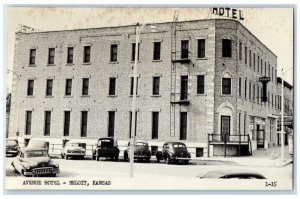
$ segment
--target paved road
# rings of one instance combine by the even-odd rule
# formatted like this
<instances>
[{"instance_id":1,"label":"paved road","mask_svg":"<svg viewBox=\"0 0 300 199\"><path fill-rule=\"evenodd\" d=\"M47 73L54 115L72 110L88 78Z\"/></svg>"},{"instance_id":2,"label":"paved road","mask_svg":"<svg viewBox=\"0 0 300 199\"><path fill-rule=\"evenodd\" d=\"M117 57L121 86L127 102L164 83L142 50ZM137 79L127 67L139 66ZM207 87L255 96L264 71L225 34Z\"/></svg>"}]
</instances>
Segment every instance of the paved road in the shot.
<instances>
[{"instance_id":1,"label":"paved road","mask_svg":"<svg viewBox=\"0 0 300 199\"><path fill-rule=\"evenodd\" d=\"M203 174L209 171L219 169L242 170L248 169L254 171L258 172L264 175L269 179L292 179L292 164L282 167L266 167L244 166L240 166L229 164L223 164L215 161L215 164L207 165L196 164L195 162L192 162L188 165L176 165L174 164L168 165L163 162L157 164L154 160L149 163L135 162L134 167L134 175L137 176L163 177L168 178L194 178L198 175ZM75 178L90 177L100 178L107 177L125 177L125 178L129 176L129 162L120 161L116 162L107 160L100 160L99 162L88 159L82 160L77 160L71 159L67 160L61 159L54 159L60 166L61 173L57 176L58 178L65 177ZM21 176L14 172L11 165L12 158L8 157L6 160L6 175L9 176Z\"/></svg>"}]
</instances>

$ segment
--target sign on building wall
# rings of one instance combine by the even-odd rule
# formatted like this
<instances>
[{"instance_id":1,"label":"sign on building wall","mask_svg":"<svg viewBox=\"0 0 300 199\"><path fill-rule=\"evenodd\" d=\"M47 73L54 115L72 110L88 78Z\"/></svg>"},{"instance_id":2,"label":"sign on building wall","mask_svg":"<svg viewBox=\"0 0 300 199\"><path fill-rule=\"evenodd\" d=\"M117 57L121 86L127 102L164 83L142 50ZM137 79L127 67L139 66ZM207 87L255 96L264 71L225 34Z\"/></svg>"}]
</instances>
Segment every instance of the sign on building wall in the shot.
<instances>
[{"instance_id":1,"label":"sign on building wall","mask_svg":"<svg viewBox=\"0 0 300 199\"><path fill-rule=\"evenodd\" d=\"M212 13L213 14L225 17L231 18L233 19L244 20L243 13L243 11L241 10L236 9L232 8L224 7L226 8L220 7L222 8L213 8Z\"/></svg>"}]
</instances>

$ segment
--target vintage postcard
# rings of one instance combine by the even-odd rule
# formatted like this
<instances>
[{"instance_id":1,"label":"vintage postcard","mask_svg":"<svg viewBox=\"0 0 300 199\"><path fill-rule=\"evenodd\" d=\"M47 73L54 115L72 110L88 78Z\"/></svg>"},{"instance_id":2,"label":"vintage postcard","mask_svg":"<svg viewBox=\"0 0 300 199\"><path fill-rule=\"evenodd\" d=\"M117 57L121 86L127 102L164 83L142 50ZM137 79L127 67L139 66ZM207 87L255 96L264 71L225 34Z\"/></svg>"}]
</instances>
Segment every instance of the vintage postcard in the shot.
<instances>
[{"instance_id":1,"label":"vintage postcard","mask_svg":"<svg viewBox=\"0 0 300 199\"><path fill-rule=\"evenodd\" d=\"M112 7L32 6L11 6L6 7L7 30L6 67L7 78L6 87L6 126L5 189L10 190L273 190L292 191L294 186L293 154L294 136L294 91L293 87L294 59L294 6L281 7L200 7Z\"/></svg>"}]
</instances>

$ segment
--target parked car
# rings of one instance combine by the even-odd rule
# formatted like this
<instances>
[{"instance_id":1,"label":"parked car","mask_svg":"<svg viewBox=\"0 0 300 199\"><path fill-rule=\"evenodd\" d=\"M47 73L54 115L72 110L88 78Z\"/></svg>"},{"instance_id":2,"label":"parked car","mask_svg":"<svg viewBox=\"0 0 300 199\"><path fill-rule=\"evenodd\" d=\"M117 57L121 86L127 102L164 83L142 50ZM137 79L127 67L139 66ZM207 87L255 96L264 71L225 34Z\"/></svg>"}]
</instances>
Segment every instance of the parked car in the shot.
<instances>
[{"instance_id":1,"label":"parked car","mask_svg":"<svg viewBox=\"0 0 300 199\"><path fill-rule=\"evenodd\" d=\"M144 160L148 162L150 161L151 155L148 144L148 142L141 141L137 141L134 147L134 159L140 160ZM124 152L124 160L127 161L129 160L130 156L130 143L129 141L127 149Z\"/></svg>"},{"instance_id":2,"label":"parked car","mask_svg":"<svg viewBox=\"0 0 300 199\"><path fill-rule=\"evenodd\" d=\"M6 155L17 156L18 152L19 152L19 148L18 141L17 139L8 138L7 140L6 138Z\"/></svg>"},{"instance_id":3,"label":"parked car","mask_svg":"<svg viewBox=\"0 0 300 199\"><path fill-rule=\"evenodd\" d=\"M210 178L229 179L266 179L266 177L259 173L253 171L245 170L228 170L222 169L224 170L216 170L210 171L206 173L203 175L199 175L196 177L205 179Z\"/></svg>"},{"instance_id":4,"label":"parked car","mask_svg":"<svg viewBox=\"0 0 300 199\"><path fill-rule=\"evenodd\" d=\"M190 159L191 159L191 156L187 149L185 144L180 142L165 142L163 146L162 151L158 151L156 154L157 162L160 162L160 160L165 160L166 163L169 164L172 162L175 162L182 161L186 164L188 164Z\"/></svg>"},{"instance_id":5,"label":"parked car","mask_svg":"<svg viewBox=\"0 0 300 199\"><path fill-rule=\"evenodd\" d=\"M115 138L100 138L97 143L96 149L93 152L93 159L96 159L98 162L100 157L110 158L116 160L116 162L119 158L119 149L117 144L117 140L113 139Z\"/></svg>"},{"instance_id":6,"label":"parked car","mask_svg":"<svg viewBox=\"0 0 300 199\"><path fill-rule=\"evenodd\" d=\"M83 159L86 154L86 149L84 148L82 143L78 142L69 141L67 142L66 142L64 147L63 148L61 153L61 157L67 159L70 157L77 157Z\"/></svg>"},{"instance_id":7,"label":"parked car","mask_svg":"<svg viewBox=\"0 0 300 199\"><path fill-rule=\"evenodd\" d=\"M14 168L15 171L18 172L24 176L33 176L35 177L39 176L48 175L53 177L57 176L55 175L60 172L59 169L59 165L53 162L50 158L48 154L48 150L43 148L22 148L18 154L13 160L11 164Z\"/></svg>"}]
</instances>

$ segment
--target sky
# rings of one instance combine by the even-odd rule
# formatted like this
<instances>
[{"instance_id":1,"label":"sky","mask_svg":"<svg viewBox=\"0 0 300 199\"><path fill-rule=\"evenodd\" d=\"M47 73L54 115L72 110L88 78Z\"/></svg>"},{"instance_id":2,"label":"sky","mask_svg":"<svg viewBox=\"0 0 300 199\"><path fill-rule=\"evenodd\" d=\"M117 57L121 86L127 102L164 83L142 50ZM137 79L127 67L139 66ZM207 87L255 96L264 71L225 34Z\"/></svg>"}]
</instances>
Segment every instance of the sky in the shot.
<instances>
[{"instance_id":1,"label":"sky","mask_svg":"<svg viewBox=\"0 0 300 199\"><path fill-rule=\"evenodd\" d=\"M126 8L108 7L55 7L51 7L7 7L6 28L7 33L6 38L7 45L6 66L7 69L13 70L13 61L14 43L15 37L14 33L18 30L18 26L21 24L33 27L39 30L46 31L93 28L101 27L125 25L132 25L138 23L148 23L169 22L173 20L174 11L179 10L179 21L207 19L220 17L211 14L211 8L191 7L185 8L181 7L147 8L135 8L127 6ZM277 55L277 60L278 72L282 67L286 71L285 80L293 85L293 68L293 52L293 8L264 8L236 8L243 11L244 20L239 21L273 52ZM11 79L13 74L10 71L7 75L7 82L6 87L8 93L11 89ZM278 76L282 76L279 71Z\"/></svg>"}]
</instances>

